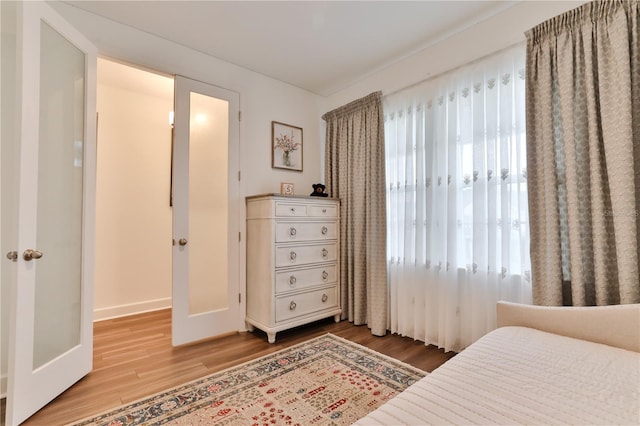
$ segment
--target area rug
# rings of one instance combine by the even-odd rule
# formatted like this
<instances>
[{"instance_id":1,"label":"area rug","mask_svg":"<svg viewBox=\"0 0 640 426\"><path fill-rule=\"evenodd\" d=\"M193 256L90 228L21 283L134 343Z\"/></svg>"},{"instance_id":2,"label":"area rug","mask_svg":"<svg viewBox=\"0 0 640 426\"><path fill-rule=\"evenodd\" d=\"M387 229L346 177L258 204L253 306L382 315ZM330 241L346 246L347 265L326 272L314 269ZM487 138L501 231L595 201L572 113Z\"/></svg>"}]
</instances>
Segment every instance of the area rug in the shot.
<instances>
[{"instance_id":1,"label":"area rug","mask_svg":"<svg viewBox=\"0 0 640 426\"><path fill-rule=\"evenodd\" d=\"M116 426L169 424L174 425L349 425L367 414L427 374L420 370L362 346L331 334L327 334L203 378L76 423L75 426L94 425Z\"/></svg>"}]
</instances>

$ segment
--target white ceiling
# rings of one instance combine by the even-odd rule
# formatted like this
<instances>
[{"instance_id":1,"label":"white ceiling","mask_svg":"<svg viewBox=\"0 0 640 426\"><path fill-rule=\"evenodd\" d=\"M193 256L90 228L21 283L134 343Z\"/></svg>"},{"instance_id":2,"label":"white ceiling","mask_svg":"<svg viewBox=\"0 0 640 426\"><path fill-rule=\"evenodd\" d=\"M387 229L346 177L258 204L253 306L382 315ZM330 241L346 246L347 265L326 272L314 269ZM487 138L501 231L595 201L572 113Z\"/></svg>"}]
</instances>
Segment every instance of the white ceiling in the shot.
<instances>
[{"instance_id":1,"label":"white ceiling","mask_svg":"<svg viewBox=\"0 0 640 426\"><path fill-rule=\"evenodd\" d=\"M269 1L113 1L68 1L69 4L188 47L323 96L327 96L347 87L362 78L424 48L512 6L514 1L300 1L291 2Z\"/></svg>"}]
</instances>

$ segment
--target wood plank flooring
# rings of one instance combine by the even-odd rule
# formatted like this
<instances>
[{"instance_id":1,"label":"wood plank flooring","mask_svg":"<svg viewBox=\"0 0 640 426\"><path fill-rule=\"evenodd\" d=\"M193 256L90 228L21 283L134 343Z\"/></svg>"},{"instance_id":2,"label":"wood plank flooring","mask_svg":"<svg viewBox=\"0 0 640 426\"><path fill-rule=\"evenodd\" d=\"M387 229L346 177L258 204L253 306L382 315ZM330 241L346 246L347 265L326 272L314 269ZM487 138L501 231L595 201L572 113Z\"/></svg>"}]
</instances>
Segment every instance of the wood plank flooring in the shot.
<instances>
[{"instance_id":1,"label":"wood plank flooring","mask_svg":"<svg viewBox=\"0 0 640 426\"><path fill-rule=\"evenodd\" d=\"M93 371L26 421L24 425L62 425L115 407L273 352L328 332L363 345L429 372L455 355L407 338L389 334L383 337L372 336L367 326L355 326L347 321L334 323L332 318L279 333L274 344L268 344L266 335L262 331L236 333L210 340L175 348L171 346L171 316L170 309L94 323L94 358Z\"/></svg>"}]
</instances>

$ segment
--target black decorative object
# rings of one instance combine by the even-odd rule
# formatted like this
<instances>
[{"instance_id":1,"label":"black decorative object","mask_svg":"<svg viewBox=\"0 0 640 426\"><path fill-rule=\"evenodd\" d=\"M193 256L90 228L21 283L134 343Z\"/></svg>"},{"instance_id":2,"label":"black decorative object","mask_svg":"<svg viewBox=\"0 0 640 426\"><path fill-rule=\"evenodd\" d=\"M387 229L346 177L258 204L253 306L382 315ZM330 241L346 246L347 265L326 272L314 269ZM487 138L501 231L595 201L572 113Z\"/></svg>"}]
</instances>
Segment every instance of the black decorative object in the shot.
<instances>
[{"instance_id":1,"label":"black decorative object","mask_svg":"<svg viewBox=\"0 0 640 426\"><path fill-rule=\"evenodd\" d=\"M310 195L311 196L328 197L328 194L324 192L326 188L324 184L319 183L317 184L312 184L312 186L314 190Z\"/></svg>"}]
</instances>

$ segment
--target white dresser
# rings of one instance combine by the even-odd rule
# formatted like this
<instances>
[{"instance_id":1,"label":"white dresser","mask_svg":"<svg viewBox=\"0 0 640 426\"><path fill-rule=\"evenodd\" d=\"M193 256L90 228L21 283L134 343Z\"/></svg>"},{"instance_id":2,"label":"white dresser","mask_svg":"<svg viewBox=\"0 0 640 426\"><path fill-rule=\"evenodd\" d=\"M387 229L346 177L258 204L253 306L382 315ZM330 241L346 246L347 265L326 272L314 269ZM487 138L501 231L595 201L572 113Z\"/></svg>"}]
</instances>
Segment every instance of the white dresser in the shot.
<instances>
[{"instance_id":1,"label":"white dresser","mask_svg":"<svg viewBox=\"0 0 640 426\"><path fill-rule=\"evenodd\" d=\"M269 194L246 197L247 213L247 306L246 323L251 331L254 326L266 332L270 343L275 342L276 333L300 325L332 316L337 323L340 319L339 258L339 201L331 198L315 197L284 196Z\"/></svg>"}]
</instances>

